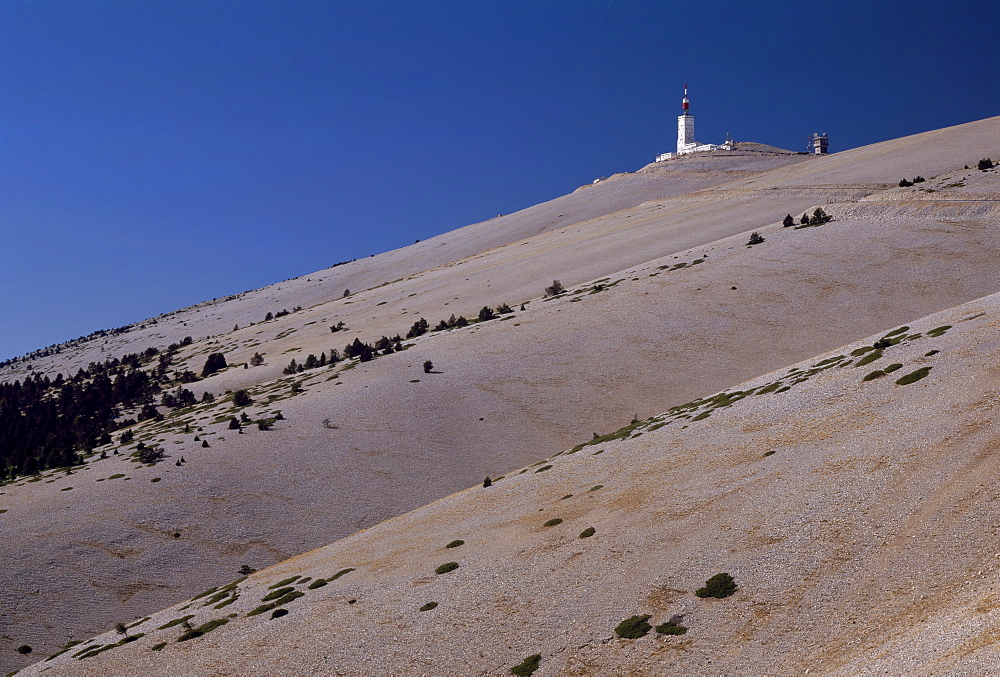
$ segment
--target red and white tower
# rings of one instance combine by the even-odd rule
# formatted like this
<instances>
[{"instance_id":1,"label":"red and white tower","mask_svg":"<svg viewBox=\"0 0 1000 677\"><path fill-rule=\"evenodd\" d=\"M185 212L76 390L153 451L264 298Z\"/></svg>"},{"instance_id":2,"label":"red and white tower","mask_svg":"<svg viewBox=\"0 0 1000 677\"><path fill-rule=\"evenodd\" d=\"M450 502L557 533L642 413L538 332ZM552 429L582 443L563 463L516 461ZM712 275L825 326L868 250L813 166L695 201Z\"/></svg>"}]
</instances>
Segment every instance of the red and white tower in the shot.
<instances>
[{"instance_id":1,"label":"red and white tower","mask_svg":"<svg viewBox=\"0 0 1000 677\"><path fill-rule=\"evenodd\" d=\"M679 153L687 149L697 145L694 134L694 118L689 112L690 103L687 90L687 83L684 84L684 95L682 101L682 114L678 118L677 152Z\"/></svg>"}]
</instances>

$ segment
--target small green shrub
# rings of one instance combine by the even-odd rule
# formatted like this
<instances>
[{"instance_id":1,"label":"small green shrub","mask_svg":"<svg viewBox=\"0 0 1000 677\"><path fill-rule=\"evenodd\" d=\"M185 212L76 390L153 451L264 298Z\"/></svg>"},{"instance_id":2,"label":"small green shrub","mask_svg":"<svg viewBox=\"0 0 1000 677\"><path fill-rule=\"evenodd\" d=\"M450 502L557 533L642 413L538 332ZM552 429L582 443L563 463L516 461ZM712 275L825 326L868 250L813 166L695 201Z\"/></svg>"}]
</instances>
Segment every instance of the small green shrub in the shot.
<instances>
[{"instance_id":1,"label":"small green shrub","mask_svg":"<svg viewBox=\"0 0 1000 677\"><path fill-rule=\"evenodd\" d=\"M523 659L522 662L510 668L510 673L518 677L529 677L538 669L541 658L541 654L534 654Z\"/></svg>"},{"instance_id":2,"label":"small green shrub","mask_svg":"<svg viewBox=\"0 0 1000 677\"><path fill-rule=\"evenodd\" d=\"M565 290L565 288L559 280L553 280L552 284L544 289L544 295L547 297L553 297L563 293Z\"/></svg>"},{"instance_id":3,"label":"small green shrub","mask_svg":"<svg viewBox=\"0 0 1000 677\"><path fill-rule=\"evenodd\" d=\"M675 622L669 621L654 627L657 633L665 635L681 635L686 633L688 629L687 627Z\"/></svg>"},{"instance_id":4,"label":"small green shrub","mask_svg":"<svg viewBox=\"0 0 1000 677\"><path fill-rule=\"evenodd\" d=\"M579 534L579 538L583 539L584 538L588 538L594 535L596 531L594 527L588 527L583 531Z\"/></svg>"},{"instance_id":5,"label":"small green shrub","mask_svg":"<svg viewBox=\"0 0 1000 677\"><path fill-rule=\"evenodd\" d=\"M926 334L932 337L937 338L941 336L949 330L953 325L943 325L930 330Z\"/></svg>"},{"instance_id":6,"label":"small green shrub","mask_svg":"<svg viewBox=\"0 0 1000 677\"><path fill-rule=\"evenodd\" d=\"M465 542L466 541L460 539L456 539L448 543L445 547L448 548L453 548L458 547L464 544Z\"/></svg>"},{"instance_id":7,"label":"small green shrub","mask_svg":"<svg viewBox=\"0 0 1000 677\"><path fill-rule=\"evenodd\" d=\"M750 237L748 242L748 246L759 244L765 241L765 238L757 232L753 232Z\"/></svg>"},{"instance_id":8,"label":"small green shrub","mask_svg":"<svg viewBox=\"0 0 1000 677\"><path fill-rule=\"evenodd\" d=\"M31 646L27 645L22 645L17 647L16 651L20 654L25 655L30 654L33 650Z\"/></svg>"},{"instance_id":9,"label":"small green shrub","mask_svg":"<svg viewBox=\"0 0 1000 677\"><path fill-rule=\"evenodd\" d=\"M546 471L552 468L553 466L549 464L547 464L535 470L535 473L538 473Z\"/></svg>"},{"instance_id":10,"label":"small green shrub","mask_svg":"<svg viewBox=\"0 0 1000 677\"><path fill-rule=\"evenodd\" d=\"M273 619L281 617L286 615L290 612L288 610L283 608L279 608L272 612L271 617Z\"/></svg>"},{"instance_id":11,"label":"small green shrub","mask_svg":"<svg viewBox=\"0 0 1000 677\"><path fill-rule=\"evenodd\" d=\"M931 367L927 366L918 369L897 379L895 383L898 385L907 385L920 380L929 374Z\"/></svg>"},{"instance_id":12,"label":"small green shrub","mask_svg":"<svg viewBox=\"0 0 1000 677\"><path fill-rule=\"evenodd\" d=\"M637 639L646 636L653 627L647 622L651 616L647 614L642 616L636 615L623 620L615 629L615 633L621 638L628 639Z\"/></svg>"},{"instance_id":13,"label":"small green shrub","mask_svg":"<svg viewBox=\"0 0 1000 677\"><path fill-rule=\"evenodd\" d=\"M354 568L349 567L339 571L332 576L327 579L328 582L331 582L355 570Z\"/></svg>"},{"instance_id":14,"label":"small green shrub","mask_svg":"<svg viewBox=\"0 0 1000 677\"><path fill-rule=\"evenodd\" d=\"M431 601L433 602L428 602L419 608L419 611L423 612L431 610L437 607L439 603Z\"/></svg>"},{"instance_id":15,"label":"small green shrub","mask_svg":"<svg viewBox=\"0 0 1000 677\"><path fill-rule=\"evenodd\" d=\"M873 351L863 357L857 362L855 366L863 366L875 361L882 357L882 351L872 348L869 349Z\"/></svg>"},{"instance_id":16,"label":"small green shrub","mask_svg":"<svg viewBox=\"0 0 1000 677\"><path fill-rule=\"evenodd\" d=\"M162 650L167 644L167 642L162 642L152 646L151 649L153 651L162 651Z\"/></svg>"},{"instance_id":17,"label":"small green shrub","mask_svg":"<svg viewBox=\"0 0 1000 677\"><path fill-rule=\"evenodd\" d=\"M327 585L327 581L324 579L318 579L309 584L308 589L311 590L317 589L323 587Z\"/></svg>"},{"instance_id":18,"label":"small green shrub","mask_svg":"<svg viewBox=\"0 0 1000 677\"><path fill-rule=\"evenodd\" d=\"M862 381L865 382L873 380L881 377L886 375L886 372L882 370L878 370L871 372L863 377Z\"/></svg>"},{"instance_id":19,"label":"small green shrub","mask_svg":"<svg viewBox=\"0 0 1000 677\"><path fill-rule=\"evenodd\" d=\"M545 527L550 527L559 525L563 522L563 518L554 518L547 521L542 525Z\"/></svg>"},{"instance_id":20,"label":"small green shrub","mask_svg":"<svg viewBox=\"0 0 1000 677\"><path fill-rule=\"evenodd\" d=\"M702 598L724 598L735 593L738 587L729 573L722 572L714 575L706 581L705 585L695 591L695 595Z\"/></svg>"},{"instance_id":21,"label":"small green shrub","mask_svg":"<svg viewBox=\"0 0 1000 677\"><path fill-rule=\"evenodd\" d=\"M273 590L278 588L285 587L293 583L299 579L300 575L295 575L271 585L267 588Z\"/></svg>"},{"instance_id":22,"label":"small green shrub","mask_svg":"<svg viewBox=\"0 0 1000 677\"><path fill-rule=\"evenodd\" d=\"M448 562L437 567L435 571L436 574L442 574L447 573L459 568L459 564L456 562Z\"/></svg>"},{"instance_id":23,"label":"small green shrub","mask_svg":"<svg viewBox=\"0 0 1000 677\"><path fill-rule=\"evenodd\" d=\"M590 488L589 491L593 492L601 489L605 486L601 484L599 484Z\"/></svg>"},{"instance_id":24,"label":"small green shrub","mask_svg":"<svg viewBox=\"0 0 1000 677\"><path fill-rule=\"evenodd\" d=\"M882 371L887 374L897 370L903 366L902 364L898 363L894 363L887 366Z\"/></svg>"}]
</instances>

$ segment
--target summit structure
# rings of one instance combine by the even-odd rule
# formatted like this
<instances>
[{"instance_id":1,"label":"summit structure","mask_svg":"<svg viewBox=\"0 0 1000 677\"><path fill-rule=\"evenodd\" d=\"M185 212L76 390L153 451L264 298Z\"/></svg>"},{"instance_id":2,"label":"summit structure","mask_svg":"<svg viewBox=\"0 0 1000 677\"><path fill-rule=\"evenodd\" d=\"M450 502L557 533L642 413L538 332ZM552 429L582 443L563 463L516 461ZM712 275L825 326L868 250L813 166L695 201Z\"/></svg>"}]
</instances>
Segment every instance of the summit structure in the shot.
<instances>
[{"instance_id":1,"label":"summit structure","mask_svg":"<svg viewBox=\"0 0 1000 677\"><path fill-rule=\"evenodd\" d=\"M676 152L662 154L656 157L657 162L664 161L676 156L690 153L720 149L732 150L732 142L727 139L726 143L720 145L708 144L700 144L695 140L694 129L694 116L690 114L690 103L687 82L684 87L684 95L682 101L682 114L678 116L677 133L677 147Z\"/></svg>"}]
</instances>

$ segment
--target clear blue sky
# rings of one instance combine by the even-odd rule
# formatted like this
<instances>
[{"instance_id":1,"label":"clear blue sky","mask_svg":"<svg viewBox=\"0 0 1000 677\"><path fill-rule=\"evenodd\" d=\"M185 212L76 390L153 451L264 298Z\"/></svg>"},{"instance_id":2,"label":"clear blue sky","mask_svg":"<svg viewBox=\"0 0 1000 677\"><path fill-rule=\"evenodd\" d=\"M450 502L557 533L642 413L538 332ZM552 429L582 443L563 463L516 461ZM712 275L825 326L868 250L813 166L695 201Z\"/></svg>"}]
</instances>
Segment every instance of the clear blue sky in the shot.
<instances>
[{"instance_id":1,"label":"clear blue sky","mask_svg":"<svg viewBox=\"0 0 1000 677\"><path fill-rule=\"evenodd\" d=\"M1000 114L1000 2L765 2L580 0L557 2L398 1L6 0L0 3L0 317L0 358L320 269L339 261L362 257L559 196L599 176L636 169L673 147L681 84L689 81L699 140L719 143L726 135L801 150L812 131L828 131L834 151Z\"/></svg>"}]
</instances>

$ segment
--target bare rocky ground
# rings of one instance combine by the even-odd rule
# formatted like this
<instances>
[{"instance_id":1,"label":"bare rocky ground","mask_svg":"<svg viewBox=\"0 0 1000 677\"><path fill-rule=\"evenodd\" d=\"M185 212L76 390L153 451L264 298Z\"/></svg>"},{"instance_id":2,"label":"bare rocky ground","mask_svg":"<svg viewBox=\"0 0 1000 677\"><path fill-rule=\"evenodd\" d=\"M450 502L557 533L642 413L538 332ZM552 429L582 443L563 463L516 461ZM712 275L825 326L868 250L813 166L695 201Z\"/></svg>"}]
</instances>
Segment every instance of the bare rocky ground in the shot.
<instances>
[{"instance_id":1,"label":"bare rocky ground","mask_svg":"<svg viewBox=\"0 0 1000 677\"><path fill-rule=\"evenodd\" d=\"M1000 293L884 333L901 341L864 365L879 334L741 384L720 397L680 407L526 467L485 488L473 487L143 619L122 635L110 631L21 674L99 675L418 675L506 674L526 657L540 655L538 675L681 674L993 674L1000 668L997 523L1000 492L994 484L1000 447L996 424L1000 387ZM632 615L648 615L653 626L672 620L688 630L679 636L651 632L637 640L617 637L615 626ZM693 593L719 571L730 573L739 589L726 598L700 598Z\"/></svg>"},{"instance_id":2,"label":"bare rocky ground","mask_svg":"<svg viewBox=\"0 0 1000 677\"><path fill-rule=\"evenodd\" d=\"M234 578L241 563L264 567L532 462L628 423L903 323L1000 290L997 174L961 168L998 151L982 143L999 137L1000 117L821 158L746 154L687 158L615 177L549 203L382 255L164 316L128 334L91 342L34 362L34 368L74 370L88 361L194 336L197 340L182 356L197 371L209 352L221 350L237 365L259 350L267 364L251 369L234 368L194 385L216 393L248 386L256 400L249 413L284 413L274 430L234 435L219 418L237 411L224 401L136 431L166 449L170 457L156 467L137 467L120 456L2 488L0 526L4 530L0 625L4 661L18 665L13 647L26 642L44 656L64 645ZM305 392L291 396L292 378L280 374L290 358L405 331L420 316L432 321L503 302L527 307L506 318L418 338L408 350L345 370L343 364L296 376ZM540 585L511 576L503 616L518 617L504 633L531 621L553 652L557 636L590 637L594 617L583 614L579 632L548 624L563 604ZM413 657L413 646L451 646L455 627L490 635L494 621L480 599L466 598L468 617L428 624L438 609L416 616L438 640L380 639L381 654ZM467 651L385 670L450 675L470 661L482 672L506 671L508 657L491 644L480 650L500 663L474 662ZM265 659L233 662L250 649L220 653L188 674L274 674ZM573 673L594 661L593 675L645 664L650 654L625 652L544 669ZM580 593L595 610L629 577L597 568ZM353 651L339 650L332 662L296 663L295 673L369 673ZM836 220L817 228L782 229L779 219L822 205ZM204 639L166 647L153 661L226 636L242 626L235 621ZM553 277L564 281L571 293L546 301L538 297ZM129 645L84 661L90 671L125 654ZM382 570L357 568L372 587L385 586ZM399 628L392 608L363 617ZM895 188L896 181L920 173L931 180L912 188ZM274 322L261 322L266 311L305 307ZM751 229L766 236L763 245L745 247ZM675 475L664 477L663 490L687 486ZM130 652L135 675L153 670ZM688 553L711 530L689 533ZM782 618L803 622L797 601ZM311 639L297 635L288 647L314 647ZM691 462L689 481L710 482ZM344 320L350 331L331 334L328 326ZM270 623L301 624L298 612ZM211 442L208 450L193 442L194 431ZM438 365L433 374L421 373L425 358ZM397 540L402 553L424 546ZM491 519L508 519L507 512L489 508ZM490 557L517 559L502 548ZM273 569L246 581L267 581ZM699 672L697 660L679 671ZM911 418L930 416L914 406ZM528 604L519 589L534 590ZM251 632L246 642L266 644Z\"/></svg>"}]
</instances>

